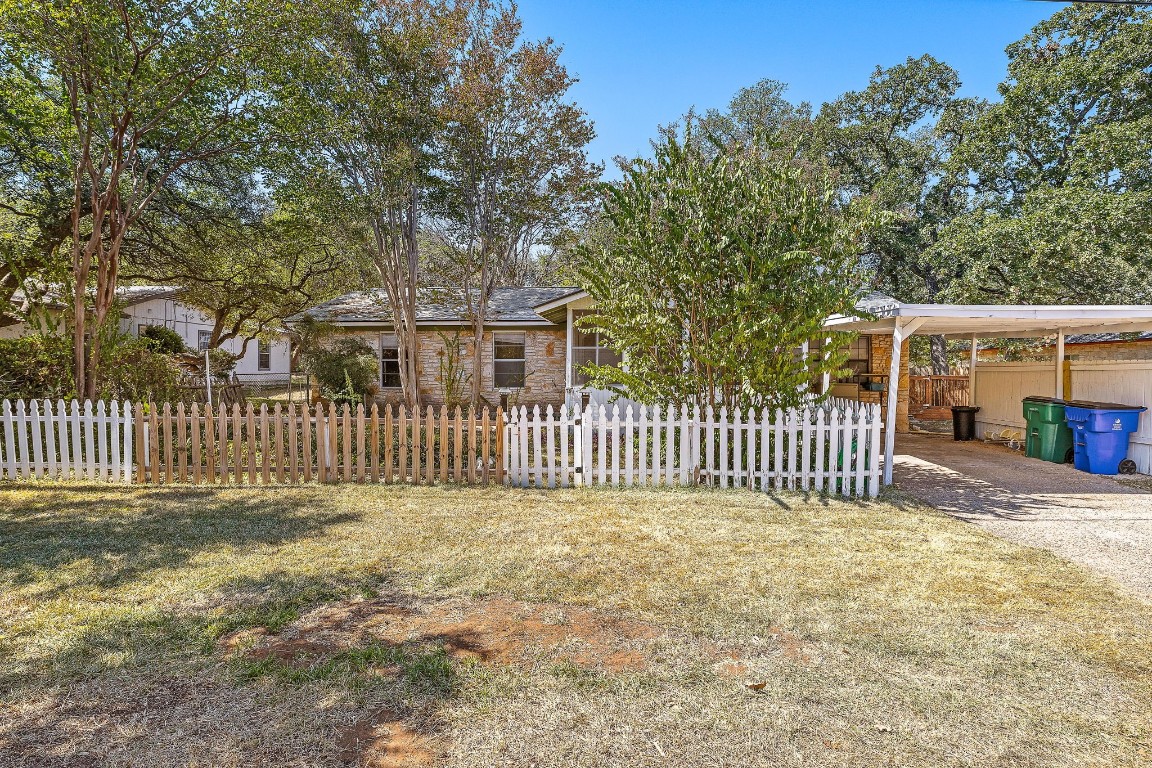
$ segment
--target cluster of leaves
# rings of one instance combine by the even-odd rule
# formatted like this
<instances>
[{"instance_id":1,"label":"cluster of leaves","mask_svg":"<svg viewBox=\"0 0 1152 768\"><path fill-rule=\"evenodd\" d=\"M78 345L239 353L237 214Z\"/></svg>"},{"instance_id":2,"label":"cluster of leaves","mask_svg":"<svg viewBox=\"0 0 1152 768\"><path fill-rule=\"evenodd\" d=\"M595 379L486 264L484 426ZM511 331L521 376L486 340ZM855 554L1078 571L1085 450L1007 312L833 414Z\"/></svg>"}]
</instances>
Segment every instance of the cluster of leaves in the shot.
<instances>
[{"instance_id":1,"label":"cluster of leaves","mask_svg":"<svg viewBox=\"0 0 1152 768\"><path fill-rule=\"evenodd\" d=\"M865 200L838 208L834 189L823 176L795 160L795 148L760 136L749 143L707 144L696 140L690 123L683 139L667 131L650 160L638 160L625 167L624 182L606 187L610 236L589 245L583 255L582 277L598 308L582 321L586 328L599 331L629 361L625 369L591 366L594 384L645 402L696 403L742 408L787 407L801 402L814 378L840 369L845 361L838 344L806 357L795 352L807 342L825 335L820 326L828 315L850 311L863 285L859 259L863 236L877 222Z\"/></svg>"},{"instance_id":2,"label":"cluster of leaves","mask_svg":"<svg viewBox=\"0 0 1152 768\"><path fill-rule=\"evenodd\" d=\"M1152 208L1152 10L1136 7L1078 4L1059 11L1007 49L1009 64L998 102L959 97L960 74L932 56L911 57L899 65L874 71L864 89L845 93L811 115L808 106L788 103L782 84L767 80L738 92L726 112L708 111L699 121L725 144L741 140L760 129L794 137L798 159L827 169L841 201L865 198L889 214L887 225L867 233L864 262L873 288L907 301L993 303L1143 303L1152 300ZM948 372L945 339L933 338L930 360L937 373Z\"/></svg>"},{"instance_id":3,"label":"cluster of leaves","mask_svg":"<svg viewBox=\"0 0 1152 768\"><path fill-rule=\"evenodd\" d=\"M174 330L162 325L149 325L143 329L139 336L142 343L151 351L167 355L185 354L188 350L181 336Z\"/></svg>"},{"instance_id":4,"label":"cluster of leaves","mask_svg":"<svg viewBox=\"0 0 1152 768\"><path fill-rule=\"evenodd\" d=\"M78 396L74 386L71 342L66 337L48 334L30 334L17 338L0 340L0 392L5 398L44 399L70 398ZM102 353L106 374L96 397L138 402L171 400L176 398L182 377L181 369L173 355L155 349L155 339L113 335L103 344Z\"/></svg>"},{"instance_id":5,"label":"cluster of leaves","mask_svg":"<svg viewBox=\"0 0 1152 768\"><path fill-rule=\"evenodd\" d=\"M335 402L354 404L367 401L373 397L378 388L376 379L378 367L374 349L359 337L341 336L330 341L301 351L300 360L303 370L316 378L322 396Z\"/></svg>"},{"instance_id":6,"label":"cluster of leaves","mask_svg":"<svg viewBox=\"0 0 1152 768\"><path fill-rule=\"evenodd\" d=\"M179 400L179 388L183 379L183 371L174 356L156 350L151 339L124 335L115 337L103 346L101 365L105 373L101 380L101 386L96 392L96 399L112 399L136 402L162 402Z\"/></svg>"},{"instance_id":7,"label":"cluster of leaves","mask_svg":"<svg viewBox=\"0 0 1152 768\"><path fill-rule=\"evenodd\" d=\"M69 340L60 336L34 334L11 339L0 339L0 392L4 398L13 399L19 398L30 399L71 397L74 390L71 365L72 349Z\"/></svg>"}]
</instances>

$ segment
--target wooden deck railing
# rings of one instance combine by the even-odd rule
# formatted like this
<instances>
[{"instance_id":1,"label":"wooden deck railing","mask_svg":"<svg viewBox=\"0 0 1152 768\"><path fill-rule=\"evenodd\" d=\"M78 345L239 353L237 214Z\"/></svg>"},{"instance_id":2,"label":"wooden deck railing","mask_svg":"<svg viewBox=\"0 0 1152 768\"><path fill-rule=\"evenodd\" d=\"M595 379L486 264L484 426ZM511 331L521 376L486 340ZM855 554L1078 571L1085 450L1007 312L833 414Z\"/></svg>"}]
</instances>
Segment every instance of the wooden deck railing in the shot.
<instances>
[{"instance_id":1,"label":"wooden deck railing","mask_svg":"<svg viewBox=\"0 0 1152 768\"><path fill-rule=\"evenodd\" d=\"M909 376L909 409L913 413L929 408L942 408L969 404L969 380L967 375L951 375L937 376Z\"/></svg>"}]
</instances>

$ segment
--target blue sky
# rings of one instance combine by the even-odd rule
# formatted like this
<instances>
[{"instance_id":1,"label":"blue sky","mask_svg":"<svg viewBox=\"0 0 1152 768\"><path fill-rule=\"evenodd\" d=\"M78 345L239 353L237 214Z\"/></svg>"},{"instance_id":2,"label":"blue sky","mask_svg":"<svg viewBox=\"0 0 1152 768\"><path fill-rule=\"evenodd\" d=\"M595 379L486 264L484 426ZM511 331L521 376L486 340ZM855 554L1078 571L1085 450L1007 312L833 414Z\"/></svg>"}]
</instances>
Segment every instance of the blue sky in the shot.
<instances>
[{"instance_id":1,"label":"blue sky","mask_svg":"<svg viewBox=\"0 0 1152 768\"><path fill-rule=\"evenodd\" d=\"M738 89L766 77L789 83L792 101L810 101L816 108L847 90L861 89L875 65L888 66L928 52L957 69L964 84L962 94L993 98L1006 66L1005 46L1028 32L1035 23L1060 9L1064 4L1023 0L765 0L716 0L710 3L681 0L519 0L526 38L551 37L564 47L563 61L580 79L571 94L595 122L598 136L589 151L594 160L609 162L613 156L645 153L658 124L670 122L694 105L699 109L724 106Z\"/></svg>"}]
</instances>

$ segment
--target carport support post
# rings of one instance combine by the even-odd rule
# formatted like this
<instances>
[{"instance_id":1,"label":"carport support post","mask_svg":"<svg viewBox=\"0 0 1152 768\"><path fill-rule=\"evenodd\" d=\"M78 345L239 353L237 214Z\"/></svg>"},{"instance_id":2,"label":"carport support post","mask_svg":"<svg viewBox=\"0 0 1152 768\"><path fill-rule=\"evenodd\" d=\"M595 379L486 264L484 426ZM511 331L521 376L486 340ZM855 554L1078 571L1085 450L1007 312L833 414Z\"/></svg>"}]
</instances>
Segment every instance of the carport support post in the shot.
<instances>
[{"instance_id":1,"label":"carport support post","mask_svg":"<svg viewBox=\"0 0 1152 768\"><path fill-rule=\"evenodd\" d=\"M1064 369L1065 347L1065 334L1063 329L1058 329L1056 341L1055 370L1055 398L1060 399L1064 399Z\"/></svg>"},{"instance_id":2,"label":"carport support post","mask_svg":"<svg viewBox=\"0 0 1152 768\"><path fill-rule=\"evenodd\" d=\"M890 485L892 481L896 414L898 405L899 383L901 367L902 343L915 332L924 322L924 318L912 318L907 320L898 319L893 329L892 345L887 398L887 410L885 422L885 437L883 479L884 485Z\"/></svg>"},{"instance_id":3,"label":"carport support post","mask_svg":"<svg viewBox=\"0 0 1152 768\"><path fill-rule=\"evenodd\" d=\"M976 402L976 370L978 359L978 337L974 333L971 338L970 351L969 386L968 406L975 406Z\"/></svg>"}]
</instances>

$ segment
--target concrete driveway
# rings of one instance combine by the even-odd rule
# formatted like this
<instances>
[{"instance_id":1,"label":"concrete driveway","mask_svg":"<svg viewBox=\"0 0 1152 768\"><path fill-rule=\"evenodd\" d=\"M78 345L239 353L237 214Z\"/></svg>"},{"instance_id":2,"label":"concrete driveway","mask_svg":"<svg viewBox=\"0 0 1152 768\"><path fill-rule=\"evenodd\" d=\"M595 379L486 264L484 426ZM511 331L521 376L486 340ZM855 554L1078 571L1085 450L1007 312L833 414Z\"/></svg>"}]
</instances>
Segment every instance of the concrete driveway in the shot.
<instances>
[{"instance_id":1,"label":"concrete driveway","mask_svg":"<svg viewBox=\"0 0 1152 768\"><path fill-rule=\"evenodd\" d=\"M1141 489L1113 479L1077 471L1070 465L1060 465L1024 457L1019 452L978 442L959 443L945 436L909 434L898 436L894 464L894 481L900 489L943 511L977 524L1007 539L1030 546L1041 547L1108 576L1147 599L1152 598L1152 483ZM1150 480L1143 476L1132 480Z\"/></svg>"}]
</instances>

